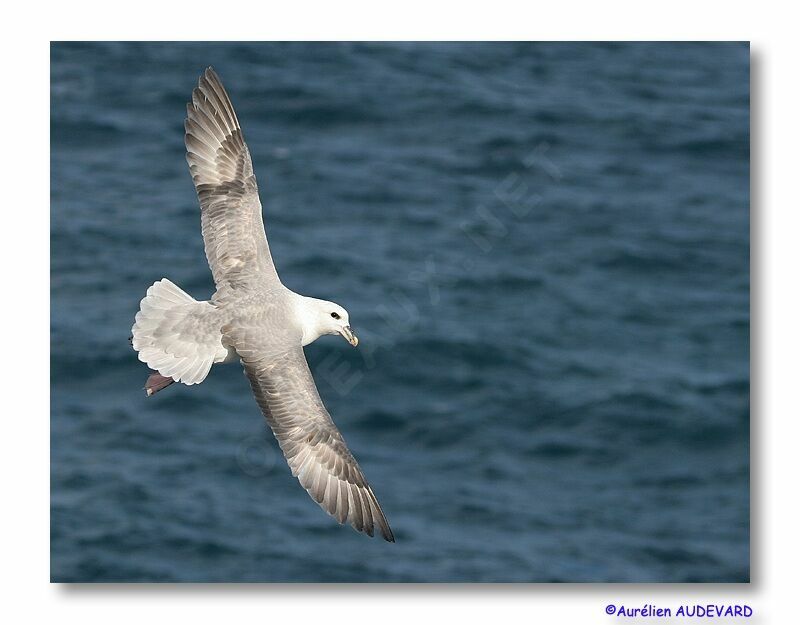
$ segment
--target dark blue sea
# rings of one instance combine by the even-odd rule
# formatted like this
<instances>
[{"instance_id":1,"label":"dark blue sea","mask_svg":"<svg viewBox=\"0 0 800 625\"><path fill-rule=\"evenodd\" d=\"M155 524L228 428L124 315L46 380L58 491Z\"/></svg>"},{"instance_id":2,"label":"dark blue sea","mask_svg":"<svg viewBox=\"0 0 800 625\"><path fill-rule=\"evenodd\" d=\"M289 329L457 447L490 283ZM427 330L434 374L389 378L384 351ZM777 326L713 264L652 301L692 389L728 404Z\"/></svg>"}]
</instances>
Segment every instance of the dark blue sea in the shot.
<instances>
[{"instance_id":1,"label":"dark blue sea","mask_svg":"<svg viewBox=\"0 0 800 625\"><path fill-rule=\"evenodd\" d=\"M333 43L329 44L59 43L51 45L51 578L55 581L540 582L744 582L749 580L749 47L745 44ZM397 538L396 545L361 535L326 516L292 477L237 364L216 368L201 386L175 385L148 399L142 389L148 371L127 343L133 319L147 286L165 276L201 300L214 292L201 241L198 204L183 155L185 104L203 68L216 68L236 105L258 177L270 245L284 284L301 293L335 301L346 307L362 344L355 350L339 338L325 337L305 349L322 396L379 498Z\"/></svg>"}]
</instances>

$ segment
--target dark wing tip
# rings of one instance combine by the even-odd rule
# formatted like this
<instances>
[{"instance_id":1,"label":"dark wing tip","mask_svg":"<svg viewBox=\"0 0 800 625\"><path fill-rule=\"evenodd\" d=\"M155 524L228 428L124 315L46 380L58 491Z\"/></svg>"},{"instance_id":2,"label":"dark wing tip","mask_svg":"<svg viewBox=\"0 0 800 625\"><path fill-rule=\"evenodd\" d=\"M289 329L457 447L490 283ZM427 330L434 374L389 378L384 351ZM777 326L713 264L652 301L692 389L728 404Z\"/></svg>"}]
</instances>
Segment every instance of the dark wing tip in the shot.
<instances>
[{"instance_id":1,"label":"dark wing tip","mask_svg":"<svg viewBox=\"0 0 800 625\"><path fill-rule=\"evenodd\" d=\"M382 537L386 542L392 543L396 542L394 535L385 518L385 517L372 524L364 523L360 524L353 522L350 523L351 527L357 532L365 534L371 538L375 537L375 529L379 530Z\"/></svg>"},{"instance_id":2,"label":"dark wing tip","mask_svg":"<svg viewBox=\"0 0 800 625\"><path fill-rule=\"evenodd\" d=\"M215 83L222 86L222 82L219 76L213 67L214 66L210 66L204 71L203 75L207 81L211 83Z\"/></svg>"},{"instance_id":3,"label":"dark wing tip","mask_svg":"<svg viewBox=\"0 0 800 625\"><path fill-rule=\"evenodd\" d=\"M357 532L365 534L371 538L375 537L375 529L379 530L382 537L385 541L392 543L396 543L394 535L385 518L378 520L373 524L362 523L360 524L354 521L350 522L351 527ZM347 522L344 520L335 519L341 524Z\"/></svg>"},{"instance_id":4,"label":"dark wing tip","mask_svg":"<svg viewBox=\"0 0 800 625\"><path fill-rule=\"evenodd\" d=\"M210 65L199 77L197 86L192 93L192 101L189 106L188 113L191 118L191 105L204 111L206 116L211 119L212 129L214 124L220 127L226 137L236 130L242 131L230 97L219 76Z\"/></svg>"},{"instance_id":5,"label":"dark wing tip","mask_svg":"<svg viewBox=\"0 0 800 625\"><path fill-rule=\"evenodd\" d=\"M382 518L378 522L382 537L388 542L395 543L395 538L393 533L384 515Z\"/></svg>"},{"instance_id":6,"label":"dark wing tip","mask_svg":"<svg viewBox=\"0 0 800 625\"><path fill-rule=\"evenodd\" d=\"M395 543L395 538L384 513L371 487L367 486L367 490L371 503L373 520L380 530L382 537L388 542Z\"/></svg>"}]
</instances>

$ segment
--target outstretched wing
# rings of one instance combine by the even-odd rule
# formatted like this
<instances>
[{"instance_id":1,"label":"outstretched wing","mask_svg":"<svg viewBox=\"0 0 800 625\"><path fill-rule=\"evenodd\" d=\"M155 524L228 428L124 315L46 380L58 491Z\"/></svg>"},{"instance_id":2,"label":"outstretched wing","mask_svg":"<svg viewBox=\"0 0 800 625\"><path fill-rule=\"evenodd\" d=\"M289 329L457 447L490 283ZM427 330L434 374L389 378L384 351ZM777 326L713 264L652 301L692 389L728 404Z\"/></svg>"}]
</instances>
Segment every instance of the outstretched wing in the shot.
<instances>
[{"instance_id":1,"label":"outstretched wing","mask_svg":"<svg viewBox=\"0 0 800 625\"><path fill-rule=\"evenodd\" d=\"M302 349L299 345L277 358L258 358L251 346L242 345L237 347L257 401L279 443L293 474L316 502L340 523L349 522L356 530L373 536L376 525L385 540L394 543L394 537L377 499L341 435L321 401Z\"/></svg>"},{"instance_id":2,"label":"outstretched wing","mask_svg":"<svg viewBox=\"0 0 800 625\"><path fill-rule=\"evenodd\" d=\"M244 289L259 282L279 280L271 256L264 229L261 206L249 151L244 141L241 128L229 97L215 71L209 67L199 79L198 87L193 90L191 103L187 104L187 118L185 122L185 135L186 155L201 207L201 221L206 255L218 290L224 287Z\"/></svg>"}]
</instances>

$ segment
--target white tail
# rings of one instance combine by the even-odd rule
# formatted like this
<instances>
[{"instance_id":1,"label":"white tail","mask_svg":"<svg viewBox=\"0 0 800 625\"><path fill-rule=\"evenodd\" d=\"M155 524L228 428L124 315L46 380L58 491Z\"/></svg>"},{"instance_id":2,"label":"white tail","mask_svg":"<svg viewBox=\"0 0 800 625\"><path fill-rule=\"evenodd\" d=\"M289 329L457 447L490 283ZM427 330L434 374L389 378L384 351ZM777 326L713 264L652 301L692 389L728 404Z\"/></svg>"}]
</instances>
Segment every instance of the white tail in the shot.
<instances>
[{"instance_id":1,"label":"white tail","mask_svg":"<svg viewBox=\"0 0 800 625\"><path fill-rule=\"evenodd\" d=\"M203 381L214 363L224 359L228 352L222 344L220 330L214 328L210 318L215 309L210 303L197 301L167 279L162 279L151 286L141 304L132 329L132 344L140 360L164 376L188 385L196 384Z\"/></svg>"}]
</instances>

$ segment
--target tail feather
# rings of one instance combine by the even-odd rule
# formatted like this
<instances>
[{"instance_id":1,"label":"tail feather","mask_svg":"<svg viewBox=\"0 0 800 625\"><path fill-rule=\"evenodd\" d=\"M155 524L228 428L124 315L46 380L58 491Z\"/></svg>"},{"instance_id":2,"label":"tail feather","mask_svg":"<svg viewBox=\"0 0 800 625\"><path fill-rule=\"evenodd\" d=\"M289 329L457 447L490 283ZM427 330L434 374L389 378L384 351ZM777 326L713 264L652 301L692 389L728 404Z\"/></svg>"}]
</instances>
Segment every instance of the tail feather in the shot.
<instances>
[{"instance_id":1,"label":"tail feather","mask_svg":"<svg viewBox=\"0 0 800 625\"><path fill-rule=\"evenodd\" d=\"M141 304L132 329L132 344L140 359L162 376L190 385L202 382L214 363L225 358L228 350L222 345L220 332L208 319L214 308L210 303L197 301L167 279L162 279L151 286Z\"/></svg>"}]
</instances>

